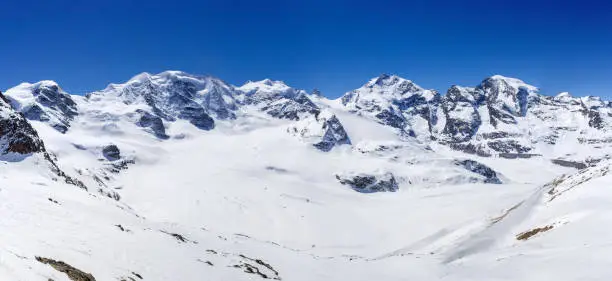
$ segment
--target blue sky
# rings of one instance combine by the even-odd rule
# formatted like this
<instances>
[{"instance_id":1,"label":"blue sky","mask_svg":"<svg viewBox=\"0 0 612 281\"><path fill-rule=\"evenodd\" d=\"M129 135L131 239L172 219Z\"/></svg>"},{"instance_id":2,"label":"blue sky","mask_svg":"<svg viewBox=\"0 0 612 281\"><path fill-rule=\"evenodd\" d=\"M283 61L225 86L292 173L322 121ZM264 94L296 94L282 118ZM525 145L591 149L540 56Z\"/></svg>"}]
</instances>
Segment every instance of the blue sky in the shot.
<instances>
[{"instance_id":1,"label":"blue sky","mask_svg":"<svg viewBox=\"0 0 612 281\"><path fill-rule=\"evenodd\" d=\"M211 74L237 86L248 80L270 78L284 81L294 87L307 89L318 88L327 96L336 97L363 84L369 79L383 73L393 73L412 80L424 87L445 91L452 84L471 86L478 84L483 78L495 74L517 77L541 88L548 95L567 90L576 95L600 95L612 99L612 6L603 0L561 1L469 1L341 1L298 0L260 1L158 1L20 0L1 4L0 21L0 89L7 89L23 81L56 80L69 92L78 93L101 89L111 82L122 82L141 72L159 72L170 69L199 74Z\"/></svg>"}]
</instances>

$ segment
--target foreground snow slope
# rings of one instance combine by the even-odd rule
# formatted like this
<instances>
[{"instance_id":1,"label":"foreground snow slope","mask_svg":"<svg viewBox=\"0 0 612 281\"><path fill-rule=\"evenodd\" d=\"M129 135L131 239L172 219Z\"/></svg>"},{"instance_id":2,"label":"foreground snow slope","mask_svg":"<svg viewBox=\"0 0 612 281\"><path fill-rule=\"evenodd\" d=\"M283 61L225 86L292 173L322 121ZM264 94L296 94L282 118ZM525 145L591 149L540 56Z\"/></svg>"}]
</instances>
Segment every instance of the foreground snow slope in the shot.
<instances>
[{"instance_id":1,"label":"foreground snow slope","mask_svg":"<svg viewBox=\"0 0 612 281\"><path fill-rule=\"evenodd\" d=\"M483 90L499 89L486 110L506 110L518 123L502 128L519 132L494 139L529 141L522 133L529 126L547 131L561 121L581 128L577 131L560 130L556 144L539 146L543 155L511 159L471 154L429 136L441 133L429 124L433 115L446 112L459 128L474 115L462 115L471 108L476 112L473 88L456 88L454 100L395 76L379 77L352 93L345 104L295 90L279 81L263 80L235 88L217 79L167 71L159 75L141 74L125 83L112 85L87 97L69 96L54 82L23 84L9 91L2 103L0 121L10 125L0 135L4 147L14 147L0 156L0 241L0 280L186 280L550 280L607 280L610 275L607 242L609 191L609 162L580 137L593 133L599 140L607 138L607 130L589 126L586 114L571 111L591 102L591 111L606 112L608 105L562 95L528 107L516 95L520 89L533 98L537 89L515 79L495 76ZM577 167L551 163L562 149L581 157L591 154L601 162ZM530 110L541 110L556 118L553 125L529 119ZM23 108L38 108L43 118L28 117ZM77 113L65 118L63 103L73 104ZM489 143L476 135L459 143ZM446 137L466 137L471 132L459 130ZM561 106L568 106L567 116L553 113ZM18 152L23 140L34 149ZM481 134L490 134L487 128L488 121L480 124ZM448 104L437 104L439 98Z\"/></svg>"},{"instance_id":2,"label":"foreground snow slope","mask_svg":"<svg viewBox=\"0 0 612 281\"><path fill-rule=\"evenodd\" d=\"M93 274L99 280L114 280L127 277L136 272L147 280L204 280L250 280L254 277L232 266L250 262L239 255L263 260L274 268L284 280L330 280L383 278L387 280L401 280L406 277L437 278L441 273L440 257L422 251L415 257L377 259L437 233L464 233L478 227L488 213L497 213L501 206L511 205L531 190L530 185L505 185L501 188L490 185L450 186L428 189L401 190L395 193L363 194L337 184L327 172L339 168L332 165L308 165L308 163L335 162L341 155L330 156L323 154L305 159L295 143L296 154L274 155L258 152L269 148L254 141L252 145L240 150L242 157L232 158L218 146L203 150L199 148L223 141L226 145L235 139L221 135L189 139L167 145L146 163L129 168L118 181L123 183L120 201L55 182L43 176L32 177L40 173L28 160L3 168L2 191L3 213L7 215L2 225L2 241L11 241L4 245L2 275L11 280L68 280L61 274L33 259L38 256L62 260L77 268ZM163 232L180 234L188 242L182 242ZM438 247L450 247L441 242Z\"/></svg>"},{"instance_id":3,"label":"foreground snow slope","mask_svg":"<svg viewBox=\"0 0 612 281\"><path fill-rule=\"evenodd\" d=\"M260 259L274 268L283 280L369 280L375 278L386 280L404 280L408 278L435 280L463 268L453 263L444 264L446 257L462 240L486 227L490 219L531 194L536 184L502 184L441 185L434 188L403 185L399 192L367 194L359 193L337 183L334 173L346 170L395 166L384 160L373 160L341 150L324 153L307 146L284 132L284 124L237 134L229 127L203 134L161 143L151 137L148 141L114 137L113 141L127 153L133 150L137 163L120 173L115 182L122 199L118 201L105 196L55 182L43 176L31 177L41 173L28 161L3 165L2 191L4 212L9 217L2 225L3 241L10 241L3 252L3 273L11 280L67 280L62 274L34 260L35 255L57 259L94 275L99 280L115 280L139 274L146 280L251 280L259 278L232 266L248 263L259 267L266 276L276 276L273 272L247 258ZM90 151L77 148L59 137L70 139L70 132L63 136L39 123L35 123L42 133L58 135L47 146L58 155L62 165L86 166ZM497 160L489 164L511 175L514 170L511 160ZM95 143L106 143L109 139L81 139L78 143L85 147L95 147ZM186 242L166 233L178 233ZM426 169L413 164L414 169Z\"/></svg>"}]
</instances>

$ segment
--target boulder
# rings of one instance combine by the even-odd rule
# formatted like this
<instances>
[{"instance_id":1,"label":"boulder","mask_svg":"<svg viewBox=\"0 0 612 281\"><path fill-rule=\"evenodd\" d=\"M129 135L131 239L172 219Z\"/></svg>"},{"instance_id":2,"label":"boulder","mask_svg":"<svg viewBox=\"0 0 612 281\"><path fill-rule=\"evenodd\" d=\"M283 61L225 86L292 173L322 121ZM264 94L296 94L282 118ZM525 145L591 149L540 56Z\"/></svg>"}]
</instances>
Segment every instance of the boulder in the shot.
<instances>
[{"instance_id":1,"label":"boulder","mask_svg":"<svg viewBox=\"0 0 612 281\"><path fill-rule=\"evenodd\" d=\"M103 155L107 160L111 161L115 161L120 159L121 157L120 151L118 147L117 146L113 144L109 144L109 145L104 146L102 150Z\"/></svg>"}]
</instances>

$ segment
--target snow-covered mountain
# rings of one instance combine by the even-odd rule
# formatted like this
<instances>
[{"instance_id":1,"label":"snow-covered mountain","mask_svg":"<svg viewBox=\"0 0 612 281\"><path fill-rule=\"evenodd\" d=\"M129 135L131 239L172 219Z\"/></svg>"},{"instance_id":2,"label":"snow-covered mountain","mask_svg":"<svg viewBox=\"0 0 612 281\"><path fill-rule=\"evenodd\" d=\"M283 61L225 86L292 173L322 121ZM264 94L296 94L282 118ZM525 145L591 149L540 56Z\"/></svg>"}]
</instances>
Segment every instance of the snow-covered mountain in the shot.
<instances>
[{"instance_id":1,"label":"snow-covered mountain","mask_svg":"<svg viewBox=\"0 0 612 281\"><path fill-rule=\"evenodd\" d=\"M612 119L611 103L595 97L574 98L565 92L556 96L540 94L537 88L517 79L494 75L474 87L453 86L444 94L425 89L409 80L393 75L382 75L335 100L290 87L281 81L265 80L234 86L213 77L171 71L155 74L144 73L85 96L69 95L56 82L23 83L0 95L0 203L4 218L0 226L0 276L2 280L277 280L540 280L540 276L565 280L606 279L607 259L591 260L591 251L603 258L609 254L604 247L607 196L604 190L608 177ZM595 270L564 270L567 263L588 265Z\"/></svg>"},{"instance_id":2,"label":"snow-covered mountain","mask_svg":"<svg viewBox=\"0 0 612 281\"><path fill-rule=\"evenodd\" d=\"M70 123L78 113L76 105L71 96L66 93L53 81L42 81L34 84L24 83L16 87L9 90L6 94L12 107L17 110L23 113L27 119L45 122L60 132L65 133L70 126Z\"/></svg>"},{"instance_id":3,"label":"snow-covered mountain","mask_svg":"<svg viewBox=\"0 0 612 281\"><path fill-rule=\"evenodd\" d=\"M425 90L411 81L394 76L383 75L369 82L361 88L347 93L339 99L345 110L369 117L382 123L399 129L401 133L407 132L422 142L431 142L447 146L454 150L486 157L493 156L509 158L523 158L537 156L566 161L587 165L608 157L608 138L612 123L611 104L596 97L573 98L566 92L553 97L540 94L537 88L518 79L497 75L486 79L475 87L452 86L443 97L432 90Z\"/></svg>"}]
</instances>

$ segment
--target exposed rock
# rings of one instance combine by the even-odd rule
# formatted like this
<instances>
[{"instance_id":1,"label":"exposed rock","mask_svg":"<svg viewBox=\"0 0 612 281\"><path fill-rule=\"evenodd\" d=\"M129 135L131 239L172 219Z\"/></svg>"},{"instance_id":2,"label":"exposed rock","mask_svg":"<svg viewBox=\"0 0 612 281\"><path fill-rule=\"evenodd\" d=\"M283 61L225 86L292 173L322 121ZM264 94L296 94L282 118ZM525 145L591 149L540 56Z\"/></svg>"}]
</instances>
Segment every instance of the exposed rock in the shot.
<instances>
[{"instance_id":1,"label":"exposed rock","mask_svg":"<svg viewBox=\"0 0 612 281\"><path fill-rule=\"evenodd\" d=\"M250 258L244 255L240 254L239 257L243 260L238 264L233 265L233 267L238 268L242 268L245 273L254 274L264 279L268 279L281 280L280 276L278 271L277 271L269 264L260 259Z\"/></svg>"},{"instance_id":2,"label":"exposed rock","mask_svg":"<svg viewBox=\"0 0 612 281\"><path fill-rule=\"evenodd\" d=\"M163 233L164 233L173 237L180 243L186 243L191 242L189 243L197 244L197 241L193 241L186 238L182 235L177 233L173 233L162 230L159 231Z\"/></svg>"},{"instance_id":3,"label":"exposed rock","mask_svg":"<svg viewBox=\"0 0 612 281\"><path fill-rule=\"evenodd\" d=\"M166 139L169 137L166 133L165 127L162 118L161 118L141 109L136 110L136 112L140 117L136 123L139 127L149 128L151 133L152 133L158 138L162 139Z\"/></svg>"},{"instance_id":4,"label":"exposed rock","mask_svg":"<svg viewBox=\"0 0 612 281\"><path fill-rule=\"evenodd\" d=\"M351 143L350 139L343 126L335 115L328 111L323 111L315 115L292 124L287 130L290 134L296 135L304 140L313 144L318 149L325 152L330 151L334 146L346 144L350 145Z\"/></svg>"},{"instance_id":5,"label":"exposed rock","mask_svg":"<svg viewBox=\"0 0 612 281\"><path fill-rule=\"evenodd\" d=\"M4 101L8 100L0 93L1 100L0 101L0 155L9 153L28 154L45 151L43 142L36 131L21 113L15 111Z\"/></svg>"},{"instance_id":6,"label":"exposed rock","mask_svg":"<svg viewBox=\"0 0 612 281\"><path fill-rule=\"evenodd\" d=\"M393 109L385 109L375 115L374 116L378 119L380 123L402 130L406 127L406 122L405 118L400 114L402 113L397 112Z\"/></svg>"},{"instance_id":7,"label":"exposed rock","mask_svg":"<svg viewBox=\"0 0 612 281\"><path fill-rule=\"evenodd\" d=\"M506 140L496 140L487 142L488 147L495 151L495 152L504 153L513 153L520 154L525 153L530 151L531 149L530 147L526 147L521 144L517 141L512 139L508 139Z\"/></svg>"},{"instance_id":8,"label":"exposed rock","mask_svg":"<svg viewBox=\"0 0 612 281\"><path fill-rule=\"evenodd\" d=\"M535 228L531 230L518 234L516 237L517 240L527 240L536 235L537 234L545 232L550 230L554 228L552 225L547 225L547 226Z\"/></svg>"},{"instance_id":9,"label":"exposed rock","mask_svg":"<svg viewBox=\"0 0 612 281\"><path fill-rule=\"evenodd\" d=\"M502 182L498 177L497 173L489 167L483 164L473 160L465 159L467 160L455 160L455 164L464 168L470 171L485 177L484 183L488 183L501 184Z\"/></svg>"},{"instance_id":10,"label":"exposed rock","mask_svg":"<svg viewBox=\"0 0 612 281\"><path fill-rule=\"evenodd\" d=\"M111 161L115 161L120 159L121 157L120 151L118 147L117 146L113 144L111 144L104 146L102 149L103 156L108 160Z\"/></svg>"},{"instance_id":11,"label":"exposed rock","mask_svg":"<svg viewBox=\"0 0 612 281\"><path fill-rule=\"evenodd\" d=\"M196 127L202 130L211 130L215 127L215 123L213 119L207 114L203 107L195 106L185 106L181 111L177 118L179 118L187 120Z\"/></svg>"},{"instance_id":12,"label":"exposed rock","mask_svg":"<svg viewBox=\"0 0 612 281\"><path fill-rule=\"evenodd\" d=\"M528 153L499 153L498 156L502 158L511 159L525 159L534 157L541 156L540 154Z\"/></svg>"},{"instance_id":13,"label":"exposed rock","mask_svg":"<svg viewBox=\"0 0 612 281\"><path fill-rule=\"evenodd\" d=\"M369 174L365 174L359 173L361 174L336 175L336 177L340 183L344 185L348 185L355 190L359 192L367 193L376 192L392 192L397 191L399 187L397 182L395 178L392 173L387 173L376 175Z\"/></svg>"},{"instance_id":14,"label":"exposed rock","mask_svg":"<svg viewBox=\"0 0 612 281\"><path fill-rule=\"evenodd\" d=\"M488 157L492 156L492 155L489 150L482 144L476 144L469 142L464 142L462 143L451 143L450 142L449 147L454 150L463 152L465 153L477 155L483 157Z\"/></svg>"},{"instance_id":15,"label":"exposed rock","mask_svg":"<svg viewBox=\"0 0 612 281\"><path fill-rule=\"evenodd\" d=\"M447 94L443 99L441 105L446 121L445 125L442 132L446 139L452 142L463 142L471 139L476 133L481 123L481 119L476 107L477 104L481 98L479 92L471 88L466 88L457 86L453 86L447 93Z\"/></svg>"},{"instance_id":16,"label":"exposed rock","mask_svg":"<svg viewBox=\"0 0 612 281\"><path fill-rule=\"evenodd\" d=\"M62 261L57 261L52 259L40 257L36 257L36 260L44 264L48 264L49 265L58 271L62 272L66 274L70 280L77 281L94 281L96 280L92 274L84 272L83 271L72 266Z\"/></svg>"},{"instance_id":17,"label":"exposed rock","mask_svg":"<svg viewBox=\"0 0 612 281\"><path fill-rule=\"evenodd\" d=\"M65 133L70 126L70 123L78 113L77 105L70 95L61 90L58 84L52 81L43 81L33 84L24 83L7 91L7 96L13 108L23 113L28 120L32 120L44 122L60 132Z\"/></svg>"},{"instance_id":18,"label":"exposed rock","mask_svg":"<svg viewBox=\"0 0 612 281\"><path fill-rule=\"evenodd\" d=\"M588 165L582 162L573 161L569 160L559 159L552 159L551 162L557 165L565 167L569 167L579 169L579 170L584 169L588 167Z\"/></svg>"}]
</instances>

